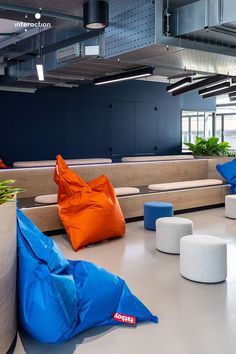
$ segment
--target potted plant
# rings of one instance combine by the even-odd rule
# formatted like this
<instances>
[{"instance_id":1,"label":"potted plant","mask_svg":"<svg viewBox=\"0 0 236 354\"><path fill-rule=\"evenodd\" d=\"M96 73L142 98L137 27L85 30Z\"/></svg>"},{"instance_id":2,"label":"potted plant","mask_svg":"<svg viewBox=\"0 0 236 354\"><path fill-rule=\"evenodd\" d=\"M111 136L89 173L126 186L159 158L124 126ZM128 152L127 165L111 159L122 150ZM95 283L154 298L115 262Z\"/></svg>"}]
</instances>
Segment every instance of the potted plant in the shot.
<instances>
[{"instance_id":1,"label":"potted plant","mask_svg":"<svg viewBox=\"0 0 236 354\"><path fill-rule=\"evenodd\" d=\"M16 265L17 261L16 242L16 202L15 197L16 193L23 190L16 188L12 188L13 180L6 180L4 181L0 181L0 353L6 353L13 342L16 332Z\"/></svg>"},{"instance_id":2,"label":"potted plant","mask_svg":"<svg viewBox=\"0 0 236 354\"><path fill-rule=\"evenodd\" d=\"M223 157L231 157L235 156L235 153L231 152L230 149L230 144L227 142L220 142L219 144L219 138L215 137L211 137L207 139L205 139L201 137L196 137L195 144L193 143L185 143L185 144L192 153L195 158L200 158L204 157L206 158L210 158L218 156Z\"/></svg>"}]
</instances>

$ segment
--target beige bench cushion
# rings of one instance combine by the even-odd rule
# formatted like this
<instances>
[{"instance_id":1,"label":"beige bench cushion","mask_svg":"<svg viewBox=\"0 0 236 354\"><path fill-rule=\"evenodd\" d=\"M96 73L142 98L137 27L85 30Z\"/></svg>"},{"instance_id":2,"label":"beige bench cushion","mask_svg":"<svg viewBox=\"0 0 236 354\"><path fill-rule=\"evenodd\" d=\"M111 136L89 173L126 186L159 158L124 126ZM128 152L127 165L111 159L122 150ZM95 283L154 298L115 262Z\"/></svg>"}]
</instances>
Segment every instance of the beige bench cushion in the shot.
<instances>
[{"instance_id":1,"label":"beige bench cushion","mask_svg":"<svg viewBox=\"0 0 236 354\"><path fill-rule=\"evenodd\" d=\"M57 194L51 194L49 195L43 195L35 197L35 201L36 203L45 204L56 204L57 202Z\"/></svg>"},{"instance_id":2,"label":"beige bench cushion","mask_svg":"<svg viewBox=\"0 0 236 354\"><path fill-rule=\"evenodd\" d=\"M137 194L141 191L137 188L133 187L116 187L118 188L114 188L116 195L116 196L129 195L133 194Z\"/></svg>"},{"instance_id":3,"label":"beige bench cushion","mask_svg":"<svg viewBox=\"0 0 236 354\"><path fill-rule=\"evenodd\" d=\"M43 161L25 161L15 162L13 163L13 167L21 168L36 167L51 167L55 166L56 161L54 160L45 160ZM112 161L111 159L105 158L90 158L86 159L73 159L65 160L68 165L79 165L96 164L111 163Z\"/></svg>"},{"instance_id":4,"label":"beige bench cushion","mask_svg":"<svg viewBox=\"0 0 236 354\"><path fill-rule=\"evenodd\" d=\"M126 157L122 157L121 160L123 162L140 162L155 161L159 161L178 160L186 160L193 159L193 156L191 155L169 155L165 156L144 156Z\"/></svg>"},{"instance_id":5,"label":"beige bench cushion","mask_svg":"<svg viewBox=\"0 0 236 354\"><path fill-rule=\"evenodd\" d=\"M57 194L52 194L48 195L43 195L35 197L35 202L41 204L56 204L57 202ZM137 194L141 191L137 188L133 187L121 187L117 188L114 188L117 197L118 196L134 194Z\"/></svg>"},{"instance_id":6,"label":"beige bench cushion","mask_svg":"<svg viewBox=\"0 0 236 354\"><path fill-rule=\"evenodd\" d=\"M216 185L219 185L223 184L223 181L219 179L203 179L201 180L197 180L178 182L165 183L157 184L152 184L148 186L148 189L153 190L159 191L163 191L179 189L193 188L200 187Z\"/></svg>"}]
</instances>

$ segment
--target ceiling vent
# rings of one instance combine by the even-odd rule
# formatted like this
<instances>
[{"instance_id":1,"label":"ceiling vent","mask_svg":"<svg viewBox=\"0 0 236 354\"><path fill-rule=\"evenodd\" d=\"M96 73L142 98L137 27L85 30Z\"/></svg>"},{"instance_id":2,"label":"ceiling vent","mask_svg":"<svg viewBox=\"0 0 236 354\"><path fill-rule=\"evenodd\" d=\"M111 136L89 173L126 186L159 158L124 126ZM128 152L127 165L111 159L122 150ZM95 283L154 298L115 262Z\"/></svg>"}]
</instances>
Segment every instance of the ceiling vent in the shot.
<instances>
[{"instance_id":1,"label":"ceiling vent","mask_svg":"<svg viewBox=\"0 0 236 354\"><path fill-rule=\"evenodd\" d=\"M77 58L81 56L82 55L80 42L75 44L61 49L59 49L56 53L56 58L57 62L61 63L69 61Z\"/></svg>"}]
</instances>

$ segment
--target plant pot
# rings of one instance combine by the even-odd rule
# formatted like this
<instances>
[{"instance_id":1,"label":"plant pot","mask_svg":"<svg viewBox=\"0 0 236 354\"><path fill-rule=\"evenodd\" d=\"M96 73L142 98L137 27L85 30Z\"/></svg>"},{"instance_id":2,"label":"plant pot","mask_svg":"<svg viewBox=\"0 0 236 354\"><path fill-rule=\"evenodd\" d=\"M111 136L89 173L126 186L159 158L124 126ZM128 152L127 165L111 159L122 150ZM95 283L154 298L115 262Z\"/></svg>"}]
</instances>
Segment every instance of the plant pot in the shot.
<instances>
[{"instance_id":1,"label":"plant pot","mask_svg":"<svg viewBox=\"0 0 236 354\"><path fill-rule=\"evenodd\" d=\"M5 203L0 205L0 353L6 353L10 347L16 334L16 270L17 258L16 235L16 201Z\"/></svg>"}]
</instances>

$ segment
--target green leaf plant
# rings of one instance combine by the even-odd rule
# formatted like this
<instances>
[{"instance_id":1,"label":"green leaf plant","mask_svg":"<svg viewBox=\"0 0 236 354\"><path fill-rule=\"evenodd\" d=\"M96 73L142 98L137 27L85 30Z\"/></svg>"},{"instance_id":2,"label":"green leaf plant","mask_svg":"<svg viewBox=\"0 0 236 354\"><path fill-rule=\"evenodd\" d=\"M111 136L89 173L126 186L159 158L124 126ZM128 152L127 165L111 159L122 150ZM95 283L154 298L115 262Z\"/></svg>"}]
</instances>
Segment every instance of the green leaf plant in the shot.
<instances>
[{"instance_id":1,"label":"green leaf plant","mask_svg":"<svg viewBox=\"0 0 236 354\"><path fill-rule=\"evenodd\" d=\"M18 188L13 188L12 185L16 182L13 180L3 180L5 181L0 181L0 205L4 203L14 201L14 195L17 193L22 192L25 190Z\"/></svg>"},{"instance_id":2,"label":"green leaf plant","mask_svg":"<svg viewBox=\"0 0 236 354\"><path fill-rule=\"evenodd\" d=\"M185 143L186 147L187 145L190 152L191 151L192 152L194 156L228 156L232 157L236 154L232 152L230 150L230 144L227 142L223 142L219 143L219 138L215 137L210 137L209 139L205 139L201 137L196 137L195 144L191 143Z\"/></svg>"}]
</instances>

